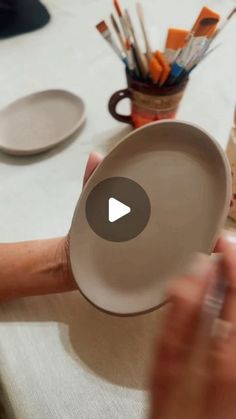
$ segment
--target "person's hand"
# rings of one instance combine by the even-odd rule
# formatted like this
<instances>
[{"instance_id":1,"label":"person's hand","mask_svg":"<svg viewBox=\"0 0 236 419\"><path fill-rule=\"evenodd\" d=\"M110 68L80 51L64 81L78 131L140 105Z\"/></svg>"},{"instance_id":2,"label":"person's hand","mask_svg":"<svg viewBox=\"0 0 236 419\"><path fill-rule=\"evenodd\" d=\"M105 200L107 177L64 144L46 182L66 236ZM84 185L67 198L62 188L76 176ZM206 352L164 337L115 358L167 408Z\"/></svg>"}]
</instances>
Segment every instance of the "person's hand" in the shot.
<instances>
[{"instance_id":1,"label":"person's hand","mask_svg":"<svg viewBox=\"0 0 236 419\"><path fill-rule=\"evenodd\" d=\"M1 274L0 287L0 303L13 299L30 296L65 292L77 289L76 281L74 281L70 266L68 236L49 239L28 241L17 243L0 243L0 270ZM84 185L102 159L95 154L91 154L88 161L84 177Z\"/></svg>"},{"instance_id":2,"label":"person's hand","mask_svg":"<svg viewBox=\"0 0 236 419\"><path fill-rule=\"evenodd\" d=\"M63 271L64 281L68 286L68 290L72 290L77 288L77 284L74 280L70 266L69 253L69 233L66 237L62 238L61 245L61 250L60 252L62 261ZM98 154L93 152L89 156L86 167L83 180L83 185L84 187L89 178L100 163L102 161L102 157Z\"/></svg>"},{"instance_id":3,"label":"person's hand","mask_svg":"<svg viewBox=\"0 0 236 419\"><path fill-rule=\"evenodd\" d=\"M224 274L224 279L227 283L226 293L219 319L213 323L213 317L209 323L207 314L203 315L203 309L209 289L213 288L216 277L212 264L207 256L201 256L193 272L187 276L176 281L169 293L170 304L166 307L167 314L162 335L158 345L152 376L151 401L151 419L231 419L236 418L236 247L223 239L219 239L217 250L222 253L221 269Z\"/></svg>"}]
</instances>

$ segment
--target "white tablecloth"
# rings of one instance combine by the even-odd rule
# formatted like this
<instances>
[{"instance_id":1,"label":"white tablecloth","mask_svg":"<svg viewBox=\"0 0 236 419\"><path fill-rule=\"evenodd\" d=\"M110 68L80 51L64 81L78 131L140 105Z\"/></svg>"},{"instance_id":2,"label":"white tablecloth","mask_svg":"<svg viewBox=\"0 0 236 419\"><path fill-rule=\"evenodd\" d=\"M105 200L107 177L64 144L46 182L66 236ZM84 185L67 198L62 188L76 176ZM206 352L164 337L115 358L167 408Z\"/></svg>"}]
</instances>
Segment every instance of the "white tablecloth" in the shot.
<instances>
[{"instance_id":1,"label":"white tablecloth","mask_svg":"<svg viewBox=\"0 0 236 419\"><path fill-rule=\"evenodd\" d=\"M51 23L45 28L34 33L2 41L0 45L1 59L0 79L1 83L0 108L19 97L35 91L50 88L65 88L83 96L87 107L87 122L77 139L41 156L26 158L15 158L0 154L0 241L13 241L47 237L65 234L69 228L74 208L80 192L83 172L89 152L94 149L105 152L130 129L111 118L107 111L107 99L116 89L126 87L122 65L93 27L96 23L109 15L112 5L111 0L46 0L46 4L52 16ZM136 419L145 417L149 405L145 390L153 344L153 337L159 329L162 311L136 318L126 319L113 318L94 309L80 296L79 291L65 295L35 298L3 304L0 308L0 393L9 417L23 419L73 418L88 419ZM179 113L179 118L196 123L215 136L222 146L226 147L233 116L236 94L236 18L234 18L217 42L221 44L194 72ZM144 0L144 4L149 24L152 41L155 47L161 46L168 26L190 27L199 10L206 3L201 0ZM235 6L235 1L209 0L207 4L224 15ZM134 11L134 2L129 0L130 9Z\"/></svg>"}]
</instances>

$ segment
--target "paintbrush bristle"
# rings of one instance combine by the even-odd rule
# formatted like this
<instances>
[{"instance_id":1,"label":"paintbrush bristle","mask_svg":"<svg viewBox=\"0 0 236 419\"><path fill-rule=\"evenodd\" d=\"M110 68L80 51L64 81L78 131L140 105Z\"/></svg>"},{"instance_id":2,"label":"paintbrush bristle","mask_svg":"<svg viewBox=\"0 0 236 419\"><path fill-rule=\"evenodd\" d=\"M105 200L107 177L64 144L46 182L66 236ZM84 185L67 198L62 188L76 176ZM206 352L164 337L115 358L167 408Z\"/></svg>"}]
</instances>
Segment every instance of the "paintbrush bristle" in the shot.
<instances>
[{"instance_id":1,"label":"paintbrush bristle","mask_svg":"<svg viewBox=\"0 0 236 419\"><path fill-rule=\"evenodd\" d=\"M96 25L97 30L101 33L106 32L104 31L108 30L108 27L105 21L101 21L100 23Z\"/></svg>"},{"instance_id":2,"label":"paintbrush bristle","mask_svg":"<svg viewBox=\"0 0 236 419\"><path fill-rule=\"evenodd\" d=\"M119 16L120 17L122 17L122 11L118 0L114 0L114 5L116 9Z\"/></svg>"}]
</instances>

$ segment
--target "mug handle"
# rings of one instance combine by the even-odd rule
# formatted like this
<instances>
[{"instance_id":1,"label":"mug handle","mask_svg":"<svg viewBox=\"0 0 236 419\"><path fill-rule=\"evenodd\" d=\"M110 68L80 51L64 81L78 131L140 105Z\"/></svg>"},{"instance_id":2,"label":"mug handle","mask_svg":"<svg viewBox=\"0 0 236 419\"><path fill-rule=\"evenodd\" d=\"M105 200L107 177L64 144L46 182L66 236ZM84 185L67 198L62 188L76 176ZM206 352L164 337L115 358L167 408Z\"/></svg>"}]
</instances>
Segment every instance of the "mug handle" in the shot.
<instances>
[{"instance_id":1,"label":"mug handle","mask_svg":"<svg viewBox=\"0 0 236 419\"><path fill-rule=\"evenodd\" d=\"M132 97L131 91L127 88L125 89L123 89L116 92L112 95L109 101L108 106L110 114L117 120L124 123L131 124L132 126L132 120L131 115L123 115L116 112L116 108L119 102L124 99L127 98L131 99Z\"/></svg>"}]
</instances>

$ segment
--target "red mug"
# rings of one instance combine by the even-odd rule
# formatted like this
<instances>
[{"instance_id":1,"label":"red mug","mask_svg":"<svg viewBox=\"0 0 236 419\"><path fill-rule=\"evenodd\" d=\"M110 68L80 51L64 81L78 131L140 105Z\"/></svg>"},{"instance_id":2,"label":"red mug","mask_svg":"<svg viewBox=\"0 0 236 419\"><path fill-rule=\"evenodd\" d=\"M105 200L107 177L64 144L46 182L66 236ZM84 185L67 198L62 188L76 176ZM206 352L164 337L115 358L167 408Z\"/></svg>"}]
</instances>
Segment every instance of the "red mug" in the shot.
<instances>
[{"instance_id":1,"label":"red mug","mask_svg":"<svg viewBox=\"0 0 236 419\"><path fill-rule=\"evenodd\" d=\"M174 119L176 115L178 108L188 82L187 78L180 83L172 86L164 86L162 87L148 83L141 82L133 78L127 73L126 73L128 88L117 91L110 98L108 106L110 114L118 121L130 124L134 126L134 128L138 128L151 122L166 119ZM125 98L129 98L131 101L131 115L125 115L119 114L116 110L118 103Z\"/></svg>"}]
</instances>

